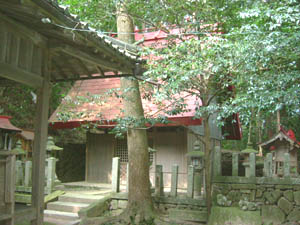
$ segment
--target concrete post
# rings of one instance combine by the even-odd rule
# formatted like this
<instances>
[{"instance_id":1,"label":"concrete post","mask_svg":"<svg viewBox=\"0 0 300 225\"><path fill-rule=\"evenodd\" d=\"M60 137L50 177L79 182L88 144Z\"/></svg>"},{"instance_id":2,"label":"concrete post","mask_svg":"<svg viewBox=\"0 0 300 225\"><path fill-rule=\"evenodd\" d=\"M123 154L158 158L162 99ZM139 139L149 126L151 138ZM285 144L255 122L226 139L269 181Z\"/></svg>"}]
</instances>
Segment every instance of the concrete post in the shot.
<instances>
[{"instance_id":1,"label":"concrete post","mask_svg":"<svg viewBox=\"0 0 300 225\"><path fill-rule=\"evenodd\" d=\"M178 165L173 165L172 168L171 183L171 192L170 194L172 197L176 197L177 196L177 192L178 178Z\"/></svg>"},{"instance_id":2,"label":"concrete post","mask_svg":"<svg viewBox=\"0 0 300 225\"><path fill-rule=\"evenodd\" d=\"M239 154L237 153L233 153L232 156L232 176L238 176L239 168Z\"/></svg>"},{"instance_id":3,"label":"concrete post","mask_svg":"<svg viewBox=\"0 0 300 225\"><path fill-rule=\"evenodd\" d=\"M249 168L249 177L255 177L256 175L256 157L255 153L250 153L249 160L249 165L250 163Z\"/></svg>"},{"instance_id":4,"label":"concrete post","mask_svg":"<svg viewBox=\"0 0 300 225\"><path fill-rule=\"evenodd\" d=\"M221 150L219 146L216 146L214 150L214 158L213 165L214 165L213 169L213 173L214 177L219 176L221 176Z\"/></svg>"},{"instance_id":5,"label":"concrete post","mask_svg":"<svg viewBox=\"0 0 300 225\"><path fill-rule=\"evenodd\" d=\"M284 177L290 177L290 154L288 153L284 153L284 172L283 170L284 174Z\"/></svg>"},{"instance_id":6,"label":"concrete post","mask_svg":"<svg viewBox=\"0 0 300 225\"><path fill-rule=\"evenodd\" d=\"M164 190L163 173L163 166L161 165L156 165L155 180L155 195L161 197L159 196L164 196Z\"/></svg>"},{"instance_id":7,"label":"concrete post","mask_svg":"<svg viewBox=\"0 0 300 225\"><path fill-rule=\"evenodd\" d=\"M119 157L115 157L113 158L112 171L112 192L118 193L119 191L120 193L120 159Z\"/></svg>"},{"instance_id":8,"label":"concrete post","mask_svg":"<svg viewBox=\"0 0 300 225\"><path fill-rule=\"evenodd\" d=\"M53 157L49 157L51 158L46 159L47 163L47 173L46 180L47 178L46 187L47 187L46 189L48 193L47 194L51 193L53 189L55 180L56 163L57 159Z\"/></svg>"},{"instance_id":9,"label":"concrete post","mask_svg":"<svg viewBox=\"0 0 300 225\"><path fill-rule=\"evenodd\" d=\"M193 165L189 165L188 170L188 176L187 191L187 197L193 198L194 194L194 167Z\"/></svg>"},{"instance_id":10,"label":"concrete post","mask_svg":"<svg viewBox=\"0 0 300 225\"><path fill-rule=\"evenodd\" d=\"M26 161L25 164L25 175L24 184L26 187L30 187L32 183L32 161Z\"/></svg>"},{"instance_id":11,"label":"concrete post","mask_svg":"<svg viewBox=\"0 0 300 225\"><path fill-rule=\"evenodd\" d=\"M22 186L23 184L24 175L23 170L23 165L22 161L18 160L16 160L16 186Z\"/></svg>"}]
</instances>

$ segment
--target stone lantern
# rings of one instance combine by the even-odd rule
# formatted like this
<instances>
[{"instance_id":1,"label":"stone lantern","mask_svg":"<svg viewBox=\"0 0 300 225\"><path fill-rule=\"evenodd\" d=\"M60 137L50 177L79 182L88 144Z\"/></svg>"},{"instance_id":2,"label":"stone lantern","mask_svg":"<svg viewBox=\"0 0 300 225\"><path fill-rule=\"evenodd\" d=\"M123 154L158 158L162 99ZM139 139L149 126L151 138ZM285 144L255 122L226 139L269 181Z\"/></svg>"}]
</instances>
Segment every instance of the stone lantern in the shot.
<instances>
[{"instance_id":1,"label":"stone lantern","mask_svg":"<svg viewBox=\"0 0 300 225\"><path fill-rule=\"evenodd\" d=\"M194 143L193 149L194 150L187 153L186 156L191 158L191 163L194 167L195 171L194 178L194 195L196 196L200 196L201 194L201 190L203 182L203 176L202 172L203 168L203 161L204 153L201 148L200 142L197 139Z\"/></svg>"},{"instance_id":2,"label":"stone lantern","mask_svg":"<svg viewBox=\"0 0 300 225\"><path fill-rule=\"evenodd\" d=\"M62 150L64 149L60 147L55 145L53 138L54 137L49 136L47 142L46 148L47 152L47 160L46 158L47 164L46 177L48 177L47 180L47 186L49 187L50 193L54 185L60 184L61 182L58 178L56 174L56 164L58 160L57 152ZM52 177L49 175L51 174L55 175ZM54 179L54 183L53 181Z\"/></svg>"},{"instance_id":3,"label":"stone lantern","mask_svg":"<svg viewBox=\"0 0 300 225\"><path fill-rule=\"evenodd\" d=\"M9 116L0 116L0 149L3 150L11 150L12 148L12 140L13 138L16 134L21 132L21 129L18 128L12 125L10 122L11 117Z\"/></svg>"},{"instance_id":4,"label":"stone lantern","mask_svg":"<svg viewBox=\"0 0 300 225\"><path fill-rule=\"evenodd\" d=\"M57 155L57 151L61 151L64 149L60 147L55 145L53 138L54 137L49 136L47 142L46 148L47 152L47 157L51 157L58 158Z\"/></svg>"},{"instance_id":5,"label":"stone lantern","mask_svg":"<svg viewBox=\"0 0 300 225\"><path fill-rule=\"evenodd\" d=\"M245 168L245 175L246 177L250 177L250 162L249 158L251 153L253 153L257 154L258 152L257 150L253 149L252 144L250 143L248 143L246 149L245 149L240 152L244 154L244 162L242 164Z\"/></svg>"},{"instance_id":6,"label":"stone lantern","mask_svg":"<svg viewBox=\"0 0 300 225\"><path fill-rule=\"evenodd\" d=\"M22 160L24 159L24 155L26 155L26 153L24 149L23 150L21 142L22 141L18 140L14 149L12 150L16 152L17 156L17 160Z\"/></svg>"}]
</instances>

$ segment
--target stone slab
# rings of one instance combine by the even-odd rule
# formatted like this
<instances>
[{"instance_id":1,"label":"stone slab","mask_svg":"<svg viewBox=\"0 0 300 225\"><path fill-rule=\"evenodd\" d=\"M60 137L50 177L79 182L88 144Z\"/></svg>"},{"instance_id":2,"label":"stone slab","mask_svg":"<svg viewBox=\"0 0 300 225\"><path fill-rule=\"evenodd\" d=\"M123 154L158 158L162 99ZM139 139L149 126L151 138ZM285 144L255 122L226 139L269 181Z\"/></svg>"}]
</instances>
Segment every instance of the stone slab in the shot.
<instances>
[{"instance_id":1,"label":"stone slab","mask_svg":"<svg viewBox=\"0 0 300 225\"><path fill-rule=\"evenodd\" d=\"M189 210L170 209L169 209L168 212L169 212L169 216L173 221L173 219L176 220L190 221L197 222L207 222L207 211Z\"/></svg>"},{"instance_id":2,"label":"stone slab","mask_svg":"<svg viewBox=\"0 0 300 225\"><path fill-rule=\"evenodd\" d=\"M285 215L284 213L279 207L271 205L265 205L263 206L262 207L262 222L266 224L270 224L272 223L274 225L282 225L285 220Z\"/></svg>"},{"instance_id":3,"label":"stone slab","mask_svg":"<svg viewBox=\"0 0 300 225\"><path fill-rule=\"evenodd\" d=\"M262 223L260 213L259 211L244 211L236 207L212 207L211 215L208 222L208 225L221 225L225 224L236 225L261 225Z\"/></svg>"}]
</instances>

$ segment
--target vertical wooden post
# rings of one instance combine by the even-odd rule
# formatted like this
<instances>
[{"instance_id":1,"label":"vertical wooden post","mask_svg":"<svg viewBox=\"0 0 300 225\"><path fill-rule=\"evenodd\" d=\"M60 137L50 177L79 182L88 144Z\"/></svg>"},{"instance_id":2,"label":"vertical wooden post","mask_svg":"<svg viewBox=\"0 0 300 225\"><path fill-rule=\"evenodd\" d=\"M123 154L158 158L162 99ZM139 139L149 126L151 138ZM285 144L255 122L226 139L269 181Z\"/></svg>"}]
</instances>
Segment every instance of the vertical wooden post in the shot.
<instances>
[{"instance_id":1,"label":"vertical wooden post","mask_svg":"<svg viewBox=\"0 0 300 225\"><path fill-rule=\"evenodd\" d=\"M172 168L171 184L171 190L170 194L172 197L176 197L177 196L177 192L178 178L178 165L173 165Z\"/></svg>"},{"instance_id":2,"label":"vertical wooden post","mask_svg":"<svg viewBox=\"0 0 300 225\"><path fill-rule=\"evenodd\" d=\"M255 177L256 175L256 157L255 153L250 153L249 160L249 165L250 163L249 167L250 165L249 172L249 177Z\"/></svg>"},{"instance_id":3,"label":"vertical wooden post","mask_svg":"<svg viewBox=\"0 0 300 225\"><path fill-rule=\"evenodd\" d=\"M187 197L193 198L194 194L194 167L193 165L189 165L188 170L188 176L187 191Z\"/></svg>"},{"instance_id":4,"label":"vertical wooden post","mask_svg":"<svg viewBox=\"0 0 300 225\"><path fill-rule=\"evenodd\" d=\"M163 173L163 166L161 165L156 165L155 178L155 195L161 197L159 196L164 196L164 190Z\"/></svg>"},{"instance_id":5,"label":"vertical wooden post","mask_svg":"<svg viewBox=\"0 0 300 225\"><path fill-rule=\"evenodd\" d=\"M119 157L115 157L113 158L112 169L112 191L116 193L120 192L120 159Z\"/></svg>"},{"instance_id":6,"label":"vertical wooden post","mask_svg":"<svg viewBox=\"0 0 300 225\"><path fill-rule=\"evenodd\" d=\"M284 177L290 177L290 154L288 153L284 153L284 172L283 170L284 174Z\"/></svg>"},{"instance_id":7,"label":"vertical wooden post","mask_svg":"<svg viewBox=\"0 0 300 225\"><path fill-rule=\"evenodd\" d=\"M233 153L232 156L232 176L238 176L239 168L239 154L237 153Z\"/></svg>"},{"instance_id":8,"label":"vertical wooden post","mask_svg":"<svg viewBox=\"0 0 300 225\"><path fill-rule=\"evenodd\" d=\"M214 154L213 169L213 174L216 178L216 176L221 176L221 150L219 146L216 146L215 149Z\"/></svg>"},{"instance_id":9,"label":"vertical wooden post","mask_svg":"<svg viewBox=\"0 0 300 225\"><path fill-rule=\"evenodd\" d=\"M5 225L12 225L16 224L14 222L15 202L14 198L15 188L15 166L16 156L14 155L9 155L7 159L6 167L5 182L5 200L7 213L11 215L12 216L10 220L5 223Z\"/></svg>"},{"instance_id":10,"label":"vertical wooden post","mask_svg":"<svg viewBox=\"0 0 300 225\"><path fill-rule=\"evenodd\" d=\"M267 153L266 158L264 162L264 176L269 177L273 176L272 175L272 153Z\"/></svg>"},{"instance_id":11,"label":"vertical wooden post","mask_svg":"<svg viewBox=\"0 0 300 225\"><path fill-rule=\"evenodd\" d=\"M32 178L33 182L32 187L32 206L36 212L36 218L32 221L32 225L43 225L44 196L45 165L46 145L48 130L48 114L49 108L50 86L50 59L48 51L44 51L44 55L43 66L42 71L44 80L43 81L42 87L37 90L37 106L35 126L35 137L33 149L33 159Z\"/></svg>"}]
</instances>

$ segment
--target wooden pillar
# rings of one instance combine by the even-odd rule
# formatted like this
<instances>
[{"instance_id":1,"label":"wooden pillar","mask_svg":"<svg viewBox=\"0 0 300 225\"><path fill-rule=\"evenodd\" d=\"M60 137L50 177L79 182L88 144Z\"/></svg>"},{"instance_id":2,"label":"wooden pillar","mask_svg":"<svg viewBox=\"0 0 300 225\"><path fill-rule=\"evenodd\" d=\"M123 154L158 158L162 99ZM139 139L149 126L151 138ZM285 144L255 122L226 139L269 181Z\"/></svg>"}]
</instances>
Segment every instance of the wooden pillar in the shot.
<instances>
[{"instance_id":1,"label":"wooden pillar","mask_svg":"<svg viewBox=\"0 0 300 225\"><path fill-rule=\"evenodd\" d=\"M6 162L6 166L5 183L5 201L6 213L10 215L11 217L10 219L5 222L4 221L4 225L14 225L15 203L14 195L15 189L15 166L16 156L14 155L9 155Z\"/></svg>"},{"instance_id":2,"label":"wooden pillar","mask_svg":"<svg viewBox=\"0 0 300 225\"><path fill-rule=\"evenodd\" d=\"M43 220L44 200L45 164L46 146L48 131L48 117L49 105L50 87L49 56L47 51L44 55L44 61L42 70L43 72L43 80L42 87L37 90L37 106L35 126L35 136L33 150L33 155L32 159L33 163L32 168L32 206L36 212L36 218L32 221L31 225L43 225Z\"/></svg>"}]
</instances>

